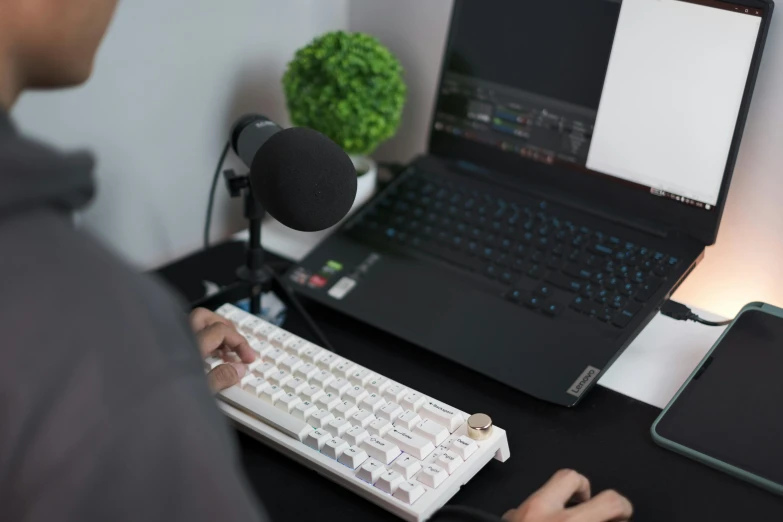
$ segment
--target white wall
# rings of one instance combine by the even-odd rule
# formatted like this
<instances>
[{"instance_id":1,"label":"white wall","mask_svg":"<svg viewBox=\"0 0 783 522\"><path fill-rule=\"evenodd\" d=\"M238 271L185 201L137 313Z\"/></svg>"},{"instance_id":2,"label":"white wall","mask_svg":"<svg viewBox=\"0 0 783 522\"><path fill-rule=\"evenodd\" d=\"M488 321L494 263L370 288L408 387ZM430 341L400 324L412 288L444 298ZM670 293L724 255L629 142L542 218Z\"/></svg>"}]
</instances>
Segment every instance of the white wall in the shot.
<instances>
[{"instance_id":1,"label":"white wall","mask_svg":"<svg viewBox=\"0 0 783 522\"><path fill-rule=\"evenodd\" d=\"M449 22L452 0L351 0L349 14L349 30L371 33L392 50L403 64L409 89L409 97L404 113L402 125L396 137L379 148L374 157L382 160L407 161L426 150L429 127Z\"/></svg>"},{"instance_id":2,"label":"white wall","mask_svg":"<svg viewBox=\"0 0 783 522\"><path fill-rule=\"evenodd\" d=\"M773 22L740 154L717 245L709 249L705 259L674 297L679 300L729 316L751 301L761 300L783 307L783 23L778 12ZM412 91L403 126L397 137L379 149L377 156L383 159L406 159L425 150L427 125L430 116L452 0L351 0L349 29L374 33L399 56L407 72L407 78Z\"/></svg>"},{"instance_id":3,"label":"white wall","mask_svg":"<svg viewBox=\"0 0 783 522\"><path fill-rule=\"evenodd\" d=\"M65 148L88 147L98 155L99 195L82 222L127 258L142 267L152 267L200 247L208 191L214 167L233 120L248 111L263 112L283 123L288 122L279 79L296 50L324 31L347 27L348 0L236 0L223 4L209 0L135 0L122 2L98 60L94 78L84 87L67 92L27 94L12 113L22 129ZM217 200L213 239L242 228L241 205L230 204L222 185Z\"/></svg>"}]
</instances>

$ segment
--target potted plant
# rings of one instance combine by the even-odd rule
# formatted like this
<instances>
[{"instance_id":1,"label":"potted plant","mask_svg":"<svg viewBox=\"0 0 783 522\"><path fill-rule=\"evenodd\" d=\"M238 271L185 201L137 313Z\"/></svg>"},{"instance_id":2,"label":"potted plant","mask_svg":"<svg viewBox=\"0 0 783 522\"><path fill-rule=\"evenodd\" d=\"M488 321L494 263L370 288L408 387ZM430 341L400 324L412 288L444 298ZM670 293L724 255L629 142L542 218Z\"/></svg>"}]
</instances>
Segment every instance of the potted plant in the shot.
<instances>
[{"instance_id":1,"label":"potted plant","mask_svg":"<svg viewBox=\"0 0 783 522\"><path fill-rule=\"evenodd\" d=\"M338 31L325 34L298 51L288 67L283 79L283 85L291 120L294 125L312 128L324 134L338 144L351 156L359 176L356 206L365 202L375 191L377 180L377 164L369 157L380 144L394 136L399 128L407 93L402 66L395 56L375 38L366 34Z\"/></svg>"}]
</instances>

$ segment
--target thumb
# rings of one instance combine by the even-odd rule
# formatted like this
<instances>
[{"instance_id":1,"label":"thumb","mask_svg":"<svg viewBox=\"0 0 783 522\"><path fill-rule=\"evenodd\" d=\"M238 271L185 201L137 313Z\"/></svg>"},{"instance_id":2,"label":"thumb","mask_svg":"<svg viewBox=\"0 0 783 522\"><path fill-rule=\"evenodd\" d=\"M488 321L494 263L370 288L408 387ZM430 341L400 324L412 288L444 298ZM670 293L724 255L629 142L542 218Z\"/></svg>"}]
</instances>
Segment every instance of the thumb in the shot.
<instances>
[{"instance_id":1,"label":"thumb","mask_svg":"<svg viewBox=\"0 0 783 522\"><path fill-rule=\"evenodd\" d=\"M221 364L207 374L208 385L214 394L235 385L238 384L245 375L247 369L246 365L238 363Z\"/></svg>"}]
</instances>

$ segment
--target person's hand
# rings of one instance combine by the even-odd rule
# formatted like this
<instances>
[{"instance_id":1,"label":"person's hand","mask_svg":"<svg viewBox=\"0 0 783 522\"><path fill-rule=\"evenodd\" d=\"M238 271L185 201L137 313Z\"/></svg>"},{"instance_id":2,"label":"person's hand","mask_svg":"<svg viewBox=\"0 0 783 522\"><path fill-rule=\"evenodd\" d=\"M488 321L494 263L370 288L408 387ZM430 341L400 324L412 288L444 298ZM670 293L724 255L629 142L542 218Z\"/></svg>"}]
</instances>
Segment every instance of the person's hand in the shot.
<instances>
[{"instance_id":1,"label":"person's hand","mask_svg":"<svg viewBox=\"0 0 783 522\"><path fill-rule=\"evenodd\" d=\"M508 511L502 519L506 522L624 522L629 521L633 511L631 503L615 491L605 491L591 498L590 484L587 478L572 470L562 470L557 473L540 489L518 508ZM580 503L573 507L565 507L572 502Z\"/></svg>"},{"instance_id":2,"label":"person's hand","mask_svg":"<svg viewBox=\"0 0 783 522\"><path fill-rule=\"evenodd\" d=\"M209 373L207 377L210 388L215 393L239 383L244 376L247 370L246 364L252 362L256 359L256 355L246 340L236 329L230 321L206 309L199 308L192 311L190 315L190 322L192 329L196 335L202 358L212 355L220 356L226 363L216 367Z\"/></svg>"}]
</instances>

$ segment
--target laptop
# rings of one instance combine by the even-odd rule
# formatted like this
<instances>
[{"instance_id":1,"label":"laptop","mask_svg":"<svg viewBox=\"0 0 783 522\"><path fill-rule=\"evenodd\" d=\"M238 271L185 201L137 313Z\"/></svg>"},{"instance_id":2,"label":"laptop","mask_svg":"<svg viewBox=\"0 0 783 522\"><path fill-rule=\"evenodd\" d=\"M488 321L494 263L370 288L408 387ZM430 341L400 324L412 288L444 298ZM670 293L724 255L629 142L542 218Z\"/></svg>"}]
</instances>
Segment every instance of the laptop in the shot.
<instances>
[{"instance_id":1,"label":"laptop","mask_svg":"<svg viewBox=\"0 0 783 522\"><path fill-rule=\"evenodd\" d=\"M428 151L286 275L298 293L540 399L565 406L576 405L648 323L716 241L774 3L761 0L455 0L431 126Z\"/></svg>"}]
</instances>

